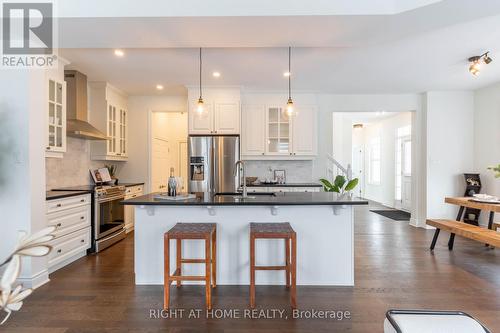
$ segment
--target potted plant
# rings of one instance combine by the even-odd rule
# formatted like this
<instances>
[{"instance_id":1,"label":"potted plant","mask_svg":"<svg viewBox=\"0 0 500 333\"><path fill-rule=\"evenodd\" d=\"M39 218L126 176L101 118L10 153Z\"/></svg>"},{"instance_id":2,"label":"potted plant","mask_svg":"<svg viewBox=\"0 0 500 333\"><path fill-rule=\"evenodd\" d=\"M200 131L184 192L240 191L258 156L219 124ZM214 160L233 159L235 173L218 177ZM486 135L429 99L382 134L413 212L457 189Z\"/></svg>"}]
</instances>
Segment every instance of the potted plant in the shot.
<instances>
[{"instance_id":1,"label":"potted plant","mask_svg":"<svg viewBox=\"0 0 500 333\"><path fill-rule=\"evenodd\" d=\"M325 191L328 192L335 192L340 194L344 194L349 192L351 191L358 185L359 179L357 178L352 179L348 181L345 176L341 175L337 175L332 184L329 180L322 178L324 179L320 179L320 181L323 185Z\"/></svg>"},{"instance_id":2,"label":"potted plant","mask_svg":"<svg viewBox=\"0 0 500 333\"><path fill-rule=\"evenodd\" d=\"M499 164L496 166L488 167L488 170L492 170L495 174L495 178L500 178L500 164Z\"/></svg>"}]
</instances>

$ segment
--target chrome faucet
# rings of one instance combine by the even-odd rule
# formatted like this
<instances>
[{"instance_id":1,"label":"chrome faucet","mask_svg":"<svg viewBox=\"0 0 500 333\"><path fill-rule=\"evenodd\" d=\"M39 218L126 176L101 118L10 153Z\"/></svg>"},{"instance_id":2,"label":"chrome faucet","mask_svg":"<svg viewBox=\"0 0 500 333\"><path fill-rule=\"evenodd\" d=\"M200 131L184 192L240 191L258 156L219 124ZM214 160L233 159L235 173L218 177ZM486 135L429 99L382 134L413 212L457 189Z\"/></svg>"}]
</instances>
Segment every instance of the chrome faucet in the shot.
<instances>
[{"instance_id":1,"label":"chrome faucet","mask_svg":"<svg viewBox=\"0 0 500 333\"><path fill-rule=\"evenodd\" d=\"M245 162L242 160L238 160L235 165L236 167L234 170L234 176L236 176L239 164L241 167L242 174L241 176L243 177L240 177L240 181L241 183L241 178L243 178L243 186L242 184L243 191L243 195L242 193L243 198L247 198L248 197L246 184L245 169Z\"/></svg>"}]
</instances>

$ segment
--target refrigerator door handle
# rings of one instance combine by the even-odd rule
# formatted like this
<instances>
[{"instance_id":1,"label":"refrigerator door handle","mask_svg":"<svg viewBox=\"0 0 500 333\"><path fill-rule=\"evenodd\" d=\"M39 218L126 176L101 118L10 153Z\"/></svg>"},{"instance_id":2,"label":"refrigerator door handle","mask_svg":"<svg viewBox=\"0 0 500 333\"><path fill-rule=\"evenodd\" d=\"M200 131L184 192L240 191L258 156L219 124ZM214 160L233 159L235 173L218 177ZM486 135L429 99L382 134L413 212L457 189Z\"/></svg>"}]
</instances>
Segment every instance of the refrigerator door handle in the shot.
<instances>
[{"instance_id":1,"label":"refrigerator door handle","mask_svg":"<svg viewBox=\"0 0 500 333\"><path fill-rule=\"evenodd\" d=\"M215 180L216 166L217 164L215 160L215 150L214 143L212 140L210 147L210 153L209 151L210 157L210 164L211 162L210 169L210 185L209 189L210 193L215 194L216 185Z\"/></svg>"}]
</instances>

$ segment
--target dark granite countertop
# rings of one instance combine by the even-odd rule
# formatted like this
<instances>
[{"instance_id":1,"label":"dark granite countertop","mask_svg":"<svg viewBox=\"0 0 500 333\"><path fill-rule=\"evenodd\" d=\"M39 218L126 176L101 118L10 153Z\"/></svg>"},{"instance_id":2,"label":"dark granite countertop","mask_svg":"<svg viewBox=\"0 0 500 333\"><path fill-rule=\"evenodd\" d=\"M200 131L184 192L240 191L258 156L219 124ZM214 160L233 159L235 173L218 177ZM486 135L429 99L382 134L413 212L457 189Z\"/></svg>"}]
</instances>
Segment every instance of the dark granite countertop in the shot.
<instances>
[{"instance_id":1,"label":"dark granite countertop","mask_svg":"<svg viewBox=\"0 0 500 333\"><path fill-rule=\"evenodd\" d=\"M329 192L287 192L285 193L277 193L274 195L256 195L253 193L249 194L249 198L244 199L239 196L230 194L222 195L214 195L198 193L196 198L183 200L173 200L155 199L155 193L145 195L120 202L125 205L147 205L170 206L274 206L297 205L365 205L369 203L365 200L354 198L350 198L346 196L341 196L335 193Z\"/></svg>"},{"instance_id":2,"label":"dark granite countertop","mask_svg":"<svg viewBox=\"0 0 500 333\"><path fill-rule=\"evenodd\" d=\"M247 185L247 187L323 187L323 185L316 183L291 183L279 184L275 183L277 184L257 184Z\"/></svg>"},{"instance_id":3,"label":"dark granite countertop","mask_svg":"<svg viewBox=\"0 0 500 333\"><path fill-rule=\"evenodd\" d=\"M119 182L118 185L128 187L136 186L140 185L144 185L146 183L142 182L138 182L126 183Z\"/></svg>"},{"instance_id":4,"label":"dark granite countertop","mask_svg":"<svg viewBox=\"0 0 500 333\"><path fill-rule=\"evenodd\" d=\"M46 191L46 200L51 200L64 198L81 195L92 193L92 191L73 191L67 190L69 191Z\"/></svg>"}]
</instances>

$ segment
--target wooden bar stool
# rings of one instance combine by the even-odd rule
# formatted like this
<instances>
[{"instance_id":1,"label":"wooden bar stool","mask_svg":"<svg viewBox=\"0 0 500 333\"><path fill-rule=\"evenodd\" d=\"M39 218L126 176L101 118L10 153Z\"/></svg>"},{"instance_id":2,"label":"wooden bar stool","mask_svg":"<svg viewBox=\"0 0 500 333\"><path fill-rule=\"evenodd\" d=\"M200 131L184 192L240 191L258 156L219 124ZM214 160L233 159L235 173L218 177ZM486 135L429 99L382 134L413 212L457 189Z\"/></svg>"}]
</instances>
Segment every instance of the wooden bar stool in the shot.
<instances>
[{"instance_id":1,"label":"wooden bar stool","mask_svg":"<svg viewBox=\"0 0 500 333\"><path fill-rule=\"evenodd\" d=\"M251 308L255 308L255 270L284 270L286 274L286 287L290 289L291 308L297 308L296 293L296 234L295 232L289 223L250 223L250 304ZM285 266L255 266L255 240L260 238L261 239L284 239L285 243Z\"/></svg>"},{"instance_id":2,"label":"wooden bar stool","mask_svg":"<svg viewBox=\"0 0 500 333\"><path fill-rule=\"evenodd\" d=\"M174 227L164 234L164 309L169 309L170 293L170 285L172 281L176 281L177 287L181 287L181 281L205 281L206 297L206 305L207 309L211 309L211 289L216 287L216 223L177 223ZM182 240L186 240L191 239L205 240L205 259L186 259L182 258L181 245ZM182 276L182 264L188 264L198 263L205 263L205 276ZM176 239L176 269L172 275L170 275L170 240Z\"/></svg>"}]
</instances>

